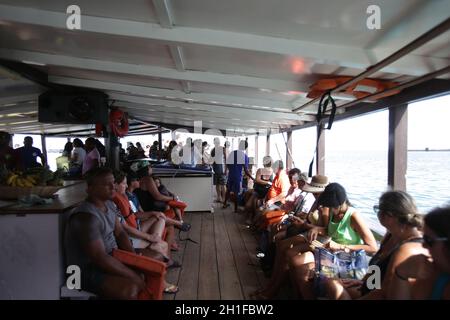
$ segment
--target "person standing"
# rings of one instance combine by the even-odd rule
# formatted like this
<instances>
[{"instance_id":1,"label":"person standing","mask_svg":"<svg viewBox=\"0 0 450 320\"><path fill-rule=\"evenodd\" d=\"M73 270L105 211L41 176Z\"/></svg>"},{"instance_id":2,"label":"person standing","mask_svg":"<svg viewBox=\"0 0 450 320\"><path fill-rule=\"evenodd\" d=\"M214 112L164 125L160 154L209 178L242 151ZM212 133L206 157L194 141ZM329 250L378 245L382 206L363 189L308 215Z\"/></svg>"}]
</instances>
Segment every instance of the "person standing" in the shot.
<instances>
[{"instance_id":1,"label":"person standing","mask_svg":"<svg viewBox=\"0 0 450 320\"><path fill-rule=\"evenodd\" d=\"M95 168L100 167L100 154L96 147L96 141L94 138L90 137L86 139L85 143L86 155L83 162L82 170L82 174L83 176L89 171Z\"/></svg>"},{"instance_id":2,"label":"person standing","mask_svg":"<svg viewBox=\"0 0 450 320\"><path fill-rule=\"evenodd\" d=\"M223 204L223 208L227 208L228 204L227 202L230 197L230 193L233 192L234 194L234 211L237 212L238 201L238 197L241 191L242 185L243 176L242 171L244 170L245 175L254 180L249 171L249 159L246 153L248 146L247 141L241 140L239 144L239 150L236 150L229 155L226 161L226 163L228 170L228 174L227 189L224 202Z\"/></svg>"},{"instance_id":3,"label":"person standing","mask_svg":"<svg viewBox=\"0 0 450 320\"><path fill-rule=\"evenodd\" d=\"M11 140L11 136L8 132L2 131L0 131L0 170L4 165L5 169L11 170L15 169L20 162L19 158L19 155L16 150L13 149L10 145Z\"/></svg>"},{"instance_id":4,"label":"person standing","mask_svg":"<svg viewBox=\"0 0 450 320\"><path fill-rule=\"evenodd\" d=\"M21 165L24 170L35 167L41 166L45 166L47 165L45 156L44 156L39 148L33 147L33 138L27 135L24 139L24 146L17 149L18 154L20 155L21 160ZM41 158L41 165L37 161L37 157Z\"/></svg>"},{"instance_id":5,"label":"person standing","mask_svg":"<svg viewBox=\"0 0 450 320\"><path fill-rule=\"evenodd\" d=\"M214 173L213 178L213 185L215 185L217 194L217 198L216 202L222 203L225 199L226 189L225 161L225 152L224 148L220 144L220 140L217 136L214 140L214 147L211 151L211 159L213 160L212 167Z\"/></svg>"}]
</instances>

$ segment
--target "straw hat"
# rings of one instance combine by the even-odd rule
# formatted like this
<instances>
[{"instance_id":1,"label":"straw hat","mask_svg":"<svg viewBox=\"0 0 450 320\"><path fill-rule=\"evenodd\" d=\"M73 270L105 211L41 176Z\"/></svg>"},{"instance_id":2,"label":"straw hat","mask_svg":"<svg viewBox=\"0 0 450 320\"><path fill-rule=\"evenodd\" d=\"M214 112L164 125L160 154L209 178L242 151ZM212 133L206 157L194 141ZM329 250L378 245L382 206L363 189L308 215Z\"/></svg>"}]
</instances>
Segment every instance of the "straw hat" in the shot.
<instances>
[{"instance_id":1,"label":"straw hat","mask_svg":"<svg viewBox=\"0 0 450 320\"><path fill-rule=\"evenodd\" d=\"M327 177L322 175L316 175L312 177L311 182L305 184L302 188L303 191L313 193L320 193L324 191L329 182Z\"/></svg>"}]
</instances>

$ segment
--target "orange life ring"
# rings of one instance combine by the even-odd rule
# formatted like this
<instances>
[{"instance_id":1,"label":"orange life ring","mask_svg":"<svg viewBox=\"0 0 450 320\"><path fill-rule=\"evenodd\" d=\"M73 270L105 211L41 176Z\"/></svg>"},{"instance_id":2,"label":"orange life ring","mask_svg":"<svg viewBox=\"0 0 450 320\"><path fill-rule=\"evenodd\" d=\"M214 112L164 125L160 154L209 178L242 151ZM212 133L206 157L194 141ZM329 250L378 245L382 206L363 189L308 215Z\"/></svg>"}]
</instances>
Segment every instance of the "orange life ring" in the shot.
<instances>
[{"instance_id":1,"label":"orange life ring","mask_svg":"<svg viewBox=\"0 0 450 320\"><path fill-rule=\"evenodd\" d=\"M111 128L112 133L116 136L119 137L124 137L129 132L129 128L128 115L124 112L118 109L117 109L110 111L109 118L109 124Z\"/></svg>"},{"instance_id":2,"label":"orange life ring","mask_svg":"<svg viewBox=\"0 0 450 320\"><path fill-rule=\"evenodd\" d=\"M353 96L357 99L363 98L369 95L389 89L398 85L398 83L394 82L380 80L374 79L363 79L345 89L342 92ZM312 85L308 94L307 97L313 99L321 97L326 91L333 89L342 84L352 79L352 77L335 77L337 78L321 79L319 80ZM395 90L397 91L381 95L378 99L397 94L402 90Z\"/></svg>"}]
</instances>

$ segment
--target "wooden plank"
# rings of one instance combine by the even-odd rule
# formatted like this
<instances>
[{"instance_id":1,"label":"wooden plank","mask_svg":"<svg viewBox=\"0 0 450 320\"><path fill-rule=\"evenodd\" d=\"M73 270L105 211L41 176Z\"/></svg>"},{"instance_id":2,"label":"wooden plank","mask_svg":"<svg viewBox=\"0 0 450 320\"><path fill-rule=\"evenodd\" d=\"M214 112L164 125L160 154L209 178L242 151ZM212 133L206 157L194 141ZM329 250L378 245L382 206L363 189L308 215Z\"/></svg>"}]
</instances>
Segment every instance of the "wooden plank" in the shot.
<instances>
[{"instance_id":1,"label":"wooden plank","mask_svg":"<svg viewBox=\"0 0 450 320\"><path fill-rule=\"evenodd\" d=\"M197 300L198 296L197 293L198 285L199 269L200 247L201 213L191 213L191 221L192 227L189 233L189 237L193 240L198 242L198 244L188 241L186 242L186 246L184 251L183 260L178 285L180 289L176 295L175 300Z\"/></svg>"},{"instance_id":2,"label":"wooden plank","mask_svg":"<svg viewBox=\"0 0 450 320\"><path fill-rule=\"evenodd\" d=\"M217 254L217 258L219 279L219 283L221 298L223 300L228 300L230 299L239 300L243 299L239 278L234 259L228 234L226 228L222 211L221 211L214 214L214 226Z\"/></svg>"},{"instance_id":3,"label":"wooden plank","mask_svg":"<svg viewBox=\"0 0 450 320\"><path fill-rule=\"evenodd\" d=\"M250 294L259 288L260 284L254 267L244 243L240 232L237 225L234 220L233 216L237 215L228 211L223 214L226 223L226 227L229 237L232 249L233 254L237 269L243 294L245 299L250 299Z\"/></svg>"},{"instance_id":4,"label":"wooden plank","mask_svg":"<svg viewBox=\"0 0 450 320\"><path fill-rule=\"evenodd\" d=\"M259 281L260 287L264 287L268 281L263 272L260 266L259 260L256 256L256 249L258 245L256 237L252 235L250 230L246 228L246 227L243 221L246 218L242 216L233 215L234 221L241 235L245 249L246 249L251 263L256 273L257 278Z\"/></svg>"},{"instance_id":5,"label":"wooden plank","mask_svg":"<svg viewBox=\"0 0 450 320\"><path fill-rule=\"evenodd\" d=\"M166 275L166 282L173 284L179 284L179 280L181 268L176 268L172 269L168 269ZM177 235L177 242L179 245L179 251L175 252L172 252L172 258L178 261L182 262L183 260L186 245L187 241L179 241ZM164 300L174 300L177 295L171 294L164 294ZM190 223L192 215L191 213L185 213L184 217L183 217L185 222ZM181 235L183 239L189 236L190 231L187 233L183 232ZM176 233L178 234L178 230Z\"/></svg>"},{"instance_id":6,"label":"wooden plank","mask_svg":"<svg viewBox=\"0 0 450 320\"><path fill-rule=\"evenodd\" d=\"M216 247L214 231L214 215L210 213L204 213L202 216L201 241L200 256L200 261L198 291L198 300L216 300L220 299L219 280L216 251Z\"/></svg>"}]
</instances>

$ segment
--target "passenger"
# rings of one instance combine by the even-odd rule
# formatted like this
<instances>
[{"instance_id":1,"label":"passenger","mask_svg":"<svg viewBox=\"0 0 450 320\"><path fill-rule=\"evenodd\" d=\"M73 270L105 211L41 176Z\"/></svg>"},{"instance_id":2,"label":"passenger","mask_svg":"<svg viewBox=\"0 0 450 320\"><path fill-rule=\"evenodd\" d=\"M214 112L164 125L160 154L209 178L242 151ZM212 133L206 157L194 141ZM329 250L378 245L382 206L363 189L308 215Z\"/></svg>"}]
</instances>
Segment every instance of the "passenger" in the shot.
<instances>
[{"instance_id":1,"label":"passenger","mask_svg":"<svg viewBox=\"0 0 450 320\"><path fill-rule=\"evenodd\" d=\"M214 173L213 176L213 184L216 188L217 197L216 202L223 203L225 199L226 189L225 161L226 160L225 156L225 152L224 148L220 144L220 140L217 136L214 140L214 147L211 151L211 156L213 160L212 167Z\"/></svg>"},{"instance_id":2,"label":"passenger","mask_svg":"<svg viewBox=\"0 0 450 320\"><path fill-rule=\"evenodd\" d=\"M158 157L159 142L155 140L150 148L149 153L149 157L152 159L157 159Z\"/></svg>"},{"instance_id":3,"label":"passenger","mask_svg":"<svg viewBox=\"0 0 450 320\"><path fill-rule=\"evenodd\" d=\"M423 242L424 247L429 250L431 257L427 254L416 255L409 258L398 266L395 271L395 276L391 285L392 289L388 297L394 299L417 299L450 300L450 207L436 208L426 215L424 219Z\"/></svg>"},{"instance_id":4,"label":"passenger","mask_svg":"<svg viewBox=\"0 0 450 320\"><path fill-rule=\"evenodd\" d=\"M160 211L164 212L166 216L172 219L176 217L176 211L180 209L180 205L186 206L184 203L176 201L176 197L172 197L166 196L160 193L152 176L152 169L150 165L147 161L140 161L133 163L130 167L130 169L135 172L140 180L140 188L136 189L134 192L137 196L142 207L146 211ZM175 242L173 226L168 226L167 230L168 234L166 240L173 249L179 248ZM190 225L186 223L180 223L180 226L176 226L181 230L186 231L190 229Z\"/></svg>"},{"instance_id":5,"label":"passenger","mask_svg":"<svg viewBox=\"0 0 450 320\"><path fill-rule=\"evenodd\" d=\"M371 290L366 284L367 277L362 280L327 280L324 287L327 288L327 297L331 299L389 299L391 294L395 289L392 287L395 275L395 271L397 267L410 258L420 254L428 254L428 252L422 245L423 240L421 231L422 223L422 217L419 213L412 197L407 193L400 191L390 191L385 193L380 197L378 206L374 207L380 223L386 228L387 232L382 241L380 249L370 261L370 265L377 266L380 272L381 289Z\"/></svg>"},{"instance_id":6,"label":"passenger","mask_svg":"<svg viewBox=\"0 0 450 320\"><path fill-rule=\"evenodd\" d=\"M123 227L130 236L130 239L136 251L144 255L167 263L167 268L177 267L181 266L179 262L171 259L167 242L162 239L166 222L164 214L157 212L150 212L146 214L147 219L143 221L136 216L132 210L129 199L126 194L127 184L127 179L124 173L120 172L115 172L115 185L116 191L112 199L119 209L120 213L120 219L123 223Z\"/></svg>"},{"instance_id":7,"label":"passenger","mask_svg":"<svg viewBox=\"0 0 450 320\"><path fill-rule=\"evenodd\" d=\"M96 147L96 141L94 138L90 137L86 139L85 144L86 155L83 161L82 170L82 175L84 176L87 172L100 166L100 155L99 151Z\"/></svg>"},{"instance_id":8,"label":"passenger","mask_svg":"<svg viewBox=\"0 0 450 320\"><path fill-rule=\"evenodd\" d=\"M33 147L33 138L27 135L24 139L24 146L17 149L16 151L19 155L22 161L21 165L24 170L35 167L41 166L45 166L47 165L45 156L44 156L39 148ZM37 161L37 157L41 158L41 165Z\"/></svg>"},{"instance_id":9,"label":"passenger","mask_svg":"<svg viewBox=\"0 0 450 320\"><path fill-rule=\"evenodd\" d=\"M72 142L67 142L64 147L64 149L61 156L56 158L56 163L57 169L66 171L67 173L69 170L69 165L72 149L73 151L73 146Z\"/></svg>"},{"instance_id":10,"label":"passenger","mask_svg":"<svg viewBox=\"0 0 450 320\"><path fill-rule=\"evenodd\" d=\"M183 221L182 217L184 214L184 210L187 206L186 204L180 201L179 200L178 196L177 196L171 192L161 183L161 179L157 177L153 177L159 192L164 195L170 197L171 197L176 200L175 201L171 201L171 205L177 209L178 210L174 210L177 219L182 223L183 223ZM176 205L175 202L179 202Z\"/></svg>"},{"instance_id":11,"label":"passenger","mask_svg":"<svg viewBox=\"0 0 450 320\"><path fill-rule=\"evenodd\" d=\"M263 209L269 209L273 210L279 208L284 201L290 187L289 177L284 169L284 163L280 160L276 160L273 165L273 169L276 174L271 187L268 192L266 197L266 201Z\"/></svg>"},{"instance_id":12,"label":"passenger","mask_svg":"<svg viewBox=\"0 0 450 320\"><path fill-rule=\"evenodd\" d=\"M314 293L310 276L311 271L315 269L313 252L310 251L312 242L315 240L321 241L330 251L347 251L364 250L369 254L377 252L377 243L372 233L360 214L352 207L347 197L345 189L339 183L331 183L325 189L323 193L319 196L318 204L324 208L329 210L322 210L323 218L326 223L323 227L316 226L309 230L307 237L307 242L298 246L288 250L286 255L294 281L295 287L304 299L313 299L316 297ZM324 238L329 236L329 242Z\"/></svg>"},{"instance_id":13,"label":"passenger","mask_svg":"<svg viewBox=\"0 0 450 320\"><path fill-rule=\"evenodd\" d=\"M91 171L86 176L88 198L71 212L67 218L65 237L66 261L67 265L78 265L81 270L81 288L94 293L103 298L118 299L136 299L140 291L147 288L141 275L123 264L112 256L112 251L117 248L131 252L135 252L127 235L117 217L117 208L111 200L114 194L114 177L110 168L98 168Z\"/></svg>"},{"instance_id":14,"label":"passenger","mask_svg":"<svg viewBox=\"0 0 450 320\"><path fill-rule=\"evenodd\" d=\"M290 183L290 187L284 199L284 203L281 204L280 207L274 210L267 210L263 211L261 215L256 218L260 221L256 221L257 227L267 227L269 220L278 217L282 216L294 210L301 199L301 189L299 188L298 181L301 176L301 171L296 168L292 168L288 174L288 178Z\"/></svg>"},{"instance_id":15,"label":"passenger","mask_svg":"<svg viewBox=\"0 0 450 320\"><path fill-rule=\"evenodd\" d=\"M136 145L137 150L138 154L138 157L141 158L145 158L145 151L142 146L140 142L137 142Z\"/></svg>"},{"instance_id":16,"label":"passenger","mask_svg":"<svg viewBox=\"0 0 450 320\"><path fill-rule=\"evenodd\" d=\"M263 260L263 266L268 270L273 266L269 283L264 288L253 293L252 297L262 299L268 299L275 296L288 276L289 265L287 252L293 250L298 254L310 249L307 238L308 232L318 226L325 226L325 220L328 216L328 209L319 207L318 200L328 184L328 180L327 176L317 175L312 178L311 182L303 185L303 191L308 193L303 194L303 199L297 205L295 212L296 216L290 217L289 222L292 224L286 229L278 229L278 233L273 238L273 242Z\"/></svg>"},{"instance_id":17,"label":"passenger","mask_svg":"<svg viewBox=\"0 0 450 320\"><path fill-rule=\"evenodd\" d=\"M177 220L169 218L159 211L144 211L141 205L137 196L134 192L135 190L139 189L140 185L138 176L134 173L130 173L127 177L127 182L128 186L126 194L130 202L130 205L132 210L138 219L143 220L149 219L155 215L160 217L160 214L163 214L166 224L166 226L174 226L184 231L188 231L190 228L190 224L186 223L183 225L184 222Z\"/></svg>"},{"instance_id":18,"label":"passenger","mask_svg":"<svg viewBox=\"0 0 450 320\"><path fill-rule=\"evenodd\" d=\"M251 175L248 169L249 163L249 159L246 153L248 146L247 141L241 140L239 144L239 150L236 150L230 154L226 160L227 170L228 168L228 173L227 190L223 206L223 208L227 208L230 205L227 203L230 198L230 193L233 192L234 194L234 212L237 212L238 206L238 197L241 192L242 184L242 170L249 178L254 179Z\"/></svg>"},{"instance_id":19,"label":"passenger","mask_svg":"<svg viewBox=\"0 0 450 320\"><path fill-rule=\"evenodd\" d=\"M81 176L83 163L86 156L86 152L84 148L84 146L81 140L77 138L73 140L73 144L74 150L73 148L70 164L70 175L73 176Z\"/></svg>"},{"instance_id":20,"label":"passenger","mask_svg":"<svg viewBox=\"0 0 450 320\"><path fill-rule=\"evenodd\" d=\"M21 162L20 160L20 156L17 151L13 149L10 145L11 140L11 136L8 132L0 131L0 167L4 166L7 170L13 170L17 168Z\"/></svg>"},{"instance_id":21,"label":"passenger","mask_svg":"<svg viewBox=\"0 0 450 320\"><path fill-rule=\"evenodd\" d=\"M256 208L260 206L259 202L262 202L265 198L272 184L273 179L274 175L272 167L272 158L269 156L265 156L263 159L263 168L259 168L256 172L254 187L254 191L251 196L248 200L245 205L246 219L247 217L246 224L251 224L254 219L255 215Z\"/></svg>"}]
</instances>

